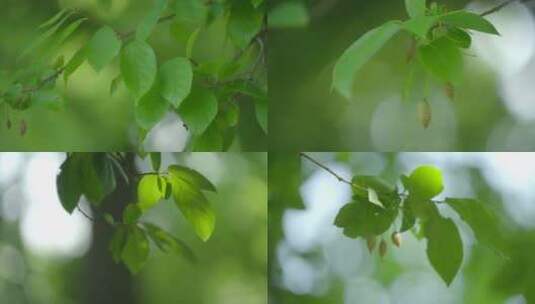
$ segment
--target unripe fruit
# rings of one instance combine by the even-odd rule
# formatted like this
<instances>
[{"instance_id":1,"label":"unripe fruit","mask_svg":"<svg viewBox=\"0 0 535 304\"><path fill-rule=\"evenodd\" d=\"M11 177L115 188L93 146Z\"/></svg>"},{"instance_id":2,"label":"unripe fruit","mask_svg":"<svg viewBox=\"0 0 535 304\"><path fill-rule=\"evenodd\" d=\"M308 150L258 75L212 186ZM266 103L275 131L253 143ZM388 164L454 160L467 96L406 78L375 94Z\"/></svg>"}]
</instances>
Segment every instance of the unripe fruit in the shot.
<instances>
[{"instance_id":1,"label":"unripe fruit","mask_svg":"<svg viewBox=\"0 0 535 304\"><path fill-rule=\"evenodd\" d=\"M398 232L393 232L391 237L392 241L393 242L395 246L399 248L401 245L401 234Z\"/></svg>"},{"instance_id":2,"label":"unripe fruit","mask_svg":"<svg viewBox=\"0 0 535 304\"><path fill-rule=\"evenodd\" d=\"M367 237L367 246L370 253L374 250L376 243L376 237Z\"/></svg>"},{"instance_id":3,"label":"unripe fruit","mask_svg":"<svg viewBox=\"0 0 535 304\"><path fill-rule=\"evenodd\" d=\"M379 254L381 258L383 258L387 251L387 244L385 240L383 239L382 239L379 246Z\"/></svg>"},{"instance_id":4,"label":"unripe fruit","mask_svg":"<svg viewBox=\"0 0 535 304\"><path fill-rule=\"evenodd\" d=\"M418 114L421 125L425 128L428 128L430 124L432 116L431 107L429 103L426 99L425 99L418 104Z\"/></svg>"}]
</instances>

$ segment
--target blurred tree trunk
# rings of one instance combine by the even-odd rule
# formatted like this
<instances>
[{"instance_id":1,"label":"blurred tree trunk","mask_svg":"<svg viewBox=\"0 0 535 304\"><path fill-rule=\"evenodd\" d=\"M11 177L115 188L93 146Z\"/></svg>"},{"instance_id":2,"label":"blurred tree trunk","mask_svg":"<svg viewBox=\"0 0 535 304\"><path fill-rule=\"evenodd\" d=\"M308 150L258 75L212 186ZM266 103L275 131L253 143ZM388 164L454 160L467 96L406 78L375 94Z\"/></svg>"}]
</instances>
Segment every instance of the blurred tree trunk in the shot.
<instances>
[{"instance_id":1,"label":"blurred tree trunk","mask_svg":"<svg viewBox=\"0 0 535 304\"><path fill-rule=\"evenodd\" d=\"M135 295L133 289L133 278L123 264L117 264L113 261L108 246L114 229L104 222L97 213L98 220L93 224L93 242L90 250L88 254L88 261L85 275L87 288L84 288L87 292L83 303L99 304L136 303ZM117 189L105 199L102 205L107 213L109 213L117 220L121 219L122 211L128 203L134 202L136 198L135 195L134 187L125 183L124 179L119 175L117 175ZM127 153L125 167L126 172L136 172L133 153Z\"/></svg>"}]
</instances>

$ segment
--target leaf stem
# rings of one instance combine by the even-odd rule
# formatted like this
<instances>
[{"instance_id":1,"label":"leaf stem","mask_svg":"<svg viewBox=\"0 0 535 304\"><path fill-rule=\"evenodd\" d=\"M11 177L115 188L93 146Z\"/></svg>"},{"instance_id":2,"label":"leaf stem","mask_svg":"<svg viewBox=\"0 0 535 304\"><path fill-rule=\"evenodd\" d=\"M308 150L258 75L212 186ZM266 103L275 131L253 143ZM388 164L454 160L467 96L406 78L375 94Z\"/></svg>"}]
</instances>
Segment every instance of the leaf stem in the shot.
<instances>
[{"instance_id":1,"label":"leaf stem","mask_svg":"<svg viewBox=\"0 0 535 304\"><path fill-rule=\"evenodd\" d=\"M480 14L480 16L486 16L494 13L515 2L526 3L532 0L507 0L501 4L494 7Z\"/></svg>"}]
</instances>

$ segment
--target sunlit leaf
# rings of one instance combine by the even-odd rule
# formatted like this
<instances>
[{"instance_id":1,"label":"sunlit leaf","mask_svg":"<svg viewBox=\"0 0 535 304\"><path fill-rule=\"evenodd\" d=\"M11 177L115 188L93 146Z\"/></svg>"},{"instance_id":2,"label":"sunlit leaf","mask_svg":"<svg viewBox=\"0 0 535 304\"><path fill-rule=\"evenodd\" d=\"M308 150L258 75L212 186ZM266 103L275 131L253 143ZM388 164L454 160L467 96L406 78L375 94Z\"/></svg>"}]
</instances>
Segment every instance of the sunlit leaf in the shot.
<instances>
[{"instance_id":1,"label":"sunlit leaf","mask_svg":"<svg viewBox=\"0 0 535 304\"><path fill-rule=\"evenodd\" d=\"M119 54L122 44L116 33L112 28L108 26L104 26L97 31L88 43L87 48L87 57L88 61L95 70L99 71L108 64Z\"/></svg>"}]
</instances>

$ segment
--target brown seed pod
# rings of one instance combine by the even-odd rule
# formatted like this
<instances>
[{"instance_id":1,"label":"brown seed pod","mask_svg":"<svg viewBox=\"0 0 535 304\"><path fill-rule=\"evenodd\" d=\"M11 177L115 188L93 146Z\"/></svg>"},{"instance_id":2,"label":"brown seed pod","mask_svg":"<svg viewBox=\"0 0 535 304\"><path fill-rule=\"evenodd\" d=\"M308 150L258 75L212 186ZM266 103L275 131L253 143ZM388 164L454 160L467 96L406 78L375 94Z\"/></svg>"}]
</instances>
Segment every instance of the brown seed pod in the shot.
<instances>
[{"instance_id":1,"label":"brown seed pod","mask_svg":"<svg viewBox=\"0 0 535 304\"><path fill-rule=\"evenodd\" d=\"M379 254L382 259L385 255L387 251L387 244L385 240L383 239L382 239L379 246Z\"/></svg>"},{"instance_id":2,"label":"brown seed pod","mask_svg":"<svg viewBox=\"0 0 535 304\"><path fill-rule=\"evenodd\" d=\"M21 137L22 136L24 136L26 134L27 130L27 124L25 120L21 120L20 125L20 129L19 129Z\"/></svg>"},{"instance_id":3,"label":"brown seed pod","mask_svg":"<svg viewBox=\"0 0 535 304\"><path fill-rule=\"evenodd\" d=\"M401 234L398 232L393 232L391 238L394 245L399 248L401 245Z\"/></svg>"},{"instance_id":4,"label":"brown seed pod","mask_svg":"<svg viewBox=\"0 0 535 304\"><path fill-rule=\"evenodd\" d=\"M367 244L368 249L370 253L372 253L376 245L376 237L372 236L373 237L368 237L366 238Z\"/></svg>"},{"instance_id":5,"label":"brown seed pod","mask_svg":"<svg viewBox=\"0 0 535 304\"><path fill-rule=\"evenodd\" d=\"M418 106L418 114L421 125L425 128L428 128L431 122L432 116L431 106L430 106L429 102L425 99L419 103Z\"/></svg>"},{"instance_id":6,"label":"brown seed pod","mask_svg":"<svg viewBox=\"0 0 535 304\"><path fill-rule=\"evenodd\" d=\"M447 82L444 87L445 94L446 94L448 98L452 101L454 101L455 97L455 89L452 83L451 82Z\"/></svg>"}]
</instances>

